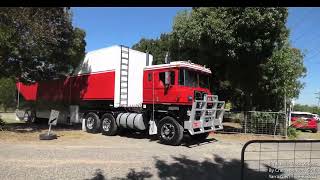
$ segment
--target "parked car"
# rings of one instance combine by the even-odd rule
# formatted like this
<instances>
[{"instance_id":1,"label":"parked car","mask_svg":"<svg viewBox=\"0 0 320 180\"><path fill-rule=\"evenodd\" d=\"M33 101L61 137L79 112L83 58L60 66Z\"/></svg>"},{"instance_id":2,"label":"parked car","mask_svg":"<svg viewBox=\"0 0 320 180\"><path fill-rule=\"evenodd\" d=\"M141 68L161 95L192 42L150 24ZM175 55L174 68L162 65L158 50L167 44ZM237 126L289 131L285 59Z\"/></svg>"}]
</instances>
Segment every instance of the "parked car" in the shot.
<instances>
[{"instance_id":1,"label":"parked car","mask_svg":"<svg viewBox=\"0 0 320 180\"><path fill-rule=\"evenodd\" d=\"M314 133L316 133L318 130L317 120L313 114L308 112L291 112L291 124L294 128L302 130L310 130Z\"/></svg>"}]
</instances>

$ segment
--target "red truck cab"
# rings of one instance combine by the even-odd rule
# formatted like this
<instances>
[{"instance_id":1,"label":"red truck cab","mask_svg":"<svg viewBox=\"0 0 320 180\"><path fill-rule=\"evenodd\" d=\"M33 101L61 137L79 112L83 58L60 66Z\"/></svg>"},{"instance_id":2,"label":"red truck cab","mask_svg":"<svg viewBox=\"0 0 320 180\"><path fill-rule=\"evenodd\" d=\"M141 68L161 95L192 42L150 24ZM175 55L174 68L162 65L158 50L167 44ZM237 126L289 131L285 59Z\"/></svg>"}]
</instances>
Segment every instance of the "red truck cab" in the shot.
<instances>
[{"instance_id":1,"label":"red truck cab","mask_svg":"<svg viewBox=\"0 0 320 180\"><path fill-rule=\"evenodd\" d=\"M143 95L143 99L145 104L150 104L154 103L156 104L165 103L179 105L192 105L193 99L203 99L204 95L211 95L210 88L210 80L211 72L204 68L199 66L199 69L195 69L195 67L188 67L190 64L180 63L175 64L163 65L149 67L145 69L144 74ZM166 78L168 78L167 81L168 83L166 85Z\"/></svg>"}]
</instances>

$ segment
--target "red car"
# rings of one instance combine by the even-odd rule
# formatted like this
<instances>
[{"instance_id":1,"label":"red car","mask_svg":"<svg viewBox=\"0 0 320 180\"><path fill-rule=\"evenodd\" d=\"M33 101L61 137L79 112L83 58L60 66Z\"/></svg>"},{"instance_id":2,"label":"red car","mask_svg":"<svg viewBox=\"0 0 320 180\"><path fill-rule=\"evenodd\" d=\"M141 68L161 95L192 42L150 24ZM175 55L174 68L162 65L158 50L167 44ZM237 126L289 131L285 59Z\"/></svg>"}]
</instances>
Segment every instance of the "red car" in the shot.
<instances>
[{"instance_id":1,"label":"red car","mask_svg":"<svg viewBox=\"0 0 320 180\"><path fill-rule=\"evenodd\" d=\"M318 129L317 121L311 113L305 112L292 112L291 115L291 126L292 126L297 129L304 130L310 130L314 133L315 133L319 130Z\"/></svg>"}]
</instances>

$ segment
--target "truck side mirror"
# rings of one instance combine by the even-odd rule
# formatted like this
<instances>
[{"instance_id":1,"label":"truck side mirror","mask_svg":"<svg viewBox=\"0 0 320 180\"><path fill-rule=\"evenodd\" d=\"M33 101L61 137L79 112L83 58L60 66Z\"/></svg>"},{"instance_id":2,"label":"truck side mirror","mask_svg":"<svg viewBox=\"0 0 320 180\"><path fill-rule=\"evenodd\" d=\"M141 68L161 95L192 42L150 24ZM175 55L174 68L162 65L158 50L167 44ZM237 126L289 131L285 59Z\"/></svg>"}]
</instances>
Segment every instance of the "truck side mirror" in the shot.
<instances>
[{"instance_id":1,"label":"truck side mirror","mask_svg":"<svg viewBox=\"0 0 320 180\"><path fill-rule=\"evenodd\" d=\"M168 86L170 85L170 72L165 72L165 85Z\"/></svg>"}]
</instances>

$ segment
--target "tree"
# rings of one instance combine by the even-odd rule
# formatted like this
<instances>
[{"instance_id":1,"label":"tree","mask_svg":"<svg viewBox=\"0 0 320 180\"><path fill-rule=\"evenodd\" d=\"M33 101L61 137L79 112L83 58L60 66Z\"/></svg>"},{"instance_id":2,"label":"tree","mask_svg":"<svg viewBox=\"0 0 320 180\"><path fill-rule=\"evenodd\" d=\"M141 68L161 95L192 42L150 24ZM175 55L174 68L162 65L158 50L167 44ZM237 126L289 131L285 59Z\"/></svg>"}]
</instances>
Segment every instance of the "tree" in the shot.
<instances>
[{"instance_id":1,"label":"tree","mask_svg":"<svg viewBox=\"0 0 320 180\"><path fill-rule=\"evenodd\" d=\"M15 82L14 79L10 78L1 78L0 81L0 103L2 106L5 112L6 112L9 107L13 107L15 106L15 102L14 100L16 96L15 86Z\"/></svg>"},{"instance_id":2,"label":"tree","mask_svg":"<svg viewBox=\"0 0 320 180\"><path fill-rule=\"evenodd\" d=\"M249 110L253 109L254 105L254 98L259 87L260 78L263 73L260 65L266 63L276 49L281 49L288 36L288 31L285 25L288 13L286 8L194 8L190 11L185 11L180 13L176 18L173 27L172 37L178 42L181 54L186 59L190 59L197 63L209 65L213 71L215 92L224 100L231 100L238 108Z\"/></svg>"},{"instance_id":3,"label":"tree","mask_svg":"<svg viewBox=\"0 0 320 180\"><path fill-rule=\"evenodd\" d=\"M154 56L164 58L165 51L169 50L172 60L190 60L196 63L205 65L213 70L213 91L222 99L226 101L231 101L234 107L239 110L273 110L277 111L282 108L284 94L289 98L297 97L303 85L298 79L304 76L306 70L303 65L303 56L300 50L291 47L288 41L289 31L285 25L288 14L287 8L194 8L190 11L183 11L178 14L175 19L172 32L166 34L166 38L142 40L134 46L141 50L149 49Z\"/></svg>"},{"instance_id":4,"label":"tree","mask_svg":"<svg viewBox=\"0 0 320 180\"><path fill-rule=\"evenodd\" d=\"M294 111L298 111L307 112L314 113L320 115L320 108L317 106L312 106L299 104L295 104L293 108Z\"/></svg>"},{"instance_id":5,"label":"tree","mask_svg":"<svg viewBox=\"0 0 320 180\"><path fill-rule=\"evenodd\" d=\"M27 83L32 83L36 81L51 79L65 76L74 70L85 54L85 32L78 28L72 27L71 14L69 8L26 8L0 8L0 77L13 77L20 81Z\"/></svg>"},{"instance_id":6,"label":"tree","mask_svg":"<svg viewBox=\"0 0 320 180\"><path fill-rule=\"evenodd\" d=\"M143 52L148 52L153 55L153 64L163 64L165 58L166 52L170 51L171 43L169 37L170 39L170 35L168 34L162 34L161 33L160 38L153 40L155 39L147 39L143 38L137 43L132 46L132 50L133 49Z\"/></svg>"},{"instance_id":7,"label":"tree","mask_svg":"<svg viewBox=\"0 0 320 180\"><path fill-rule=\"evenodd\" d=\"M272 56L265 64L261 64L260 67L262 70L262 75L258 85L261 87L257 93L256 98L258 99L260 98L259 104L262 108L273 107L273 110L279 110L283 108L284 102L284 98L288 99L292 99L299 96L300 91L303 87L303 83L300 82L299 78L305 76L306 70L303 64L303 55L299 49L293 48L288 45L290 44L285 44L284 47L279 50L275 50Z\"/></svg>"}]
</instances>

